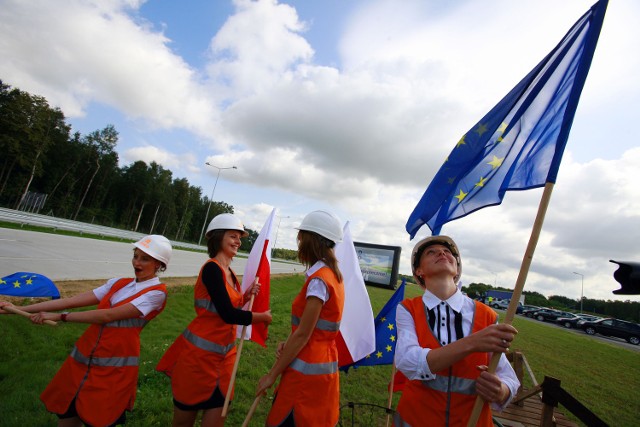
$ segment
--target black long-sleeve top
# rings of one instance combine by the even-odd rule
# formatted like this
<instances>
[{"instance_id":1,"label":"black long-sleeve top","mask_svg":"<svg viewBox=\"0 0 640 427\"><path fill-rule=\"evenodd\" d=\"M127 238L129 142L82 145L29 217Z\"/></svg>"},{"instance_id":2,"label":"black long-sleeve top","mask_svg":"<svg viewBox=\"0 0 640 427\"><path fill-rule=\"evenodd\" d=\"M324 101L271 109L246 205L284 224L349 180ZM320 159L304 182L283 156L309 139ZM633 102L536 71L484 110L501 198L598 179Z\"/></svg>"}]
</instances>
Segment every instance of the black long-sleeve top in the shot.
<instances>
[{"instance_id":1,"label":"black long-sleeve top","mask_svg":"<svg viewBox=\"0 0 640 427\"><path fill-rule=\"evenodd\" d=\"M231 324L246 325L250 325L253 317L251 312L235 308L231 303L223 278L223 273L221 269L216 263L211 262L206 264L202 271L202 280L214 305L217 312L224 322ZM235 274L232 271L232 280L236 280Z\"/></svg>"}]
</instances>

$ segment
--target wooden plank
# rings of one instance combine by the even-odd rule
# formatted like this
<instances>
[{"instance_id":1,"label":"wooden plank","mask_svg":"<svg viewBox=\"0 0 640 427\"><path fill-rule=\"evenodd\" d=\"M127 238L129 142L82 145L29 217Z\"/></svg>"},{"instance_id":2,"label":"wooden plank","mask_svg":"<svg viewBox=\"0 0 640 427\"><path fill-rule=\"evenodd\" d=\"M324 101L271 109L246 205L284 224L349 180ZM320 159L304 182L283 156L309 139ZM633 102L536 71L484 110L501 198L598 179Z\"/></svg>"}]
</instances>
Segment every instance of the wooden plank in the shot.
<instances>
[{"instance_id":1,"label":"wooden plank","mask_svg":"<svg viewBox=\"0 0 640 427\"><path fill-rule=\"evenodd\" d=\"M511 404L501 412L494 412L494 417L502 424L506 427L536 427L540 426L543 404L538 396L534 395L526 399L523 406ZM554 414L556 427L578 427L578 424L570 420L555 407Z\"/></svg>"}]
</instances>

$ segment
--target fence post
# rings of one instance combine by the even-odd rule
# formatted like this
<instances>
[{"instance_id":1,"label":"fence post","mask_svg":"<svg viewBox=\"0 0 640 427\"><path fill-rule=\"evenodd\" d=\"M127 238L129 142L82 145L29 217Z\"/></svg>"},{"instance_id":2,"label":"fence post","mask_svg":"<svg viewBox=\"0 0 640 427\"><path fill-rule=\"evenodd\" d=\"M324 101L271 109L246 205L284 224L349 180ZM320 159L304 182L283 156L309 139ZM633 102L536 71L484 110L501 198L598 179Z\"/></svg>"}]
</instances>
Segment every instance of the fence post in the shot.
<instances>
[{"instance_id":1,"label":"fence post","mask_svg":"<svg viewBox=\"0 0 640 427\"><path fill-rule=\"evenodd\" d=\"M554 418L554 408L558 406L558 402L552 389L560 389L560 380L552 377L545 376L542 385L542 401L543 405L540 424L540 427L554 427L555 423Z\"/></svg>"}]
</instances>

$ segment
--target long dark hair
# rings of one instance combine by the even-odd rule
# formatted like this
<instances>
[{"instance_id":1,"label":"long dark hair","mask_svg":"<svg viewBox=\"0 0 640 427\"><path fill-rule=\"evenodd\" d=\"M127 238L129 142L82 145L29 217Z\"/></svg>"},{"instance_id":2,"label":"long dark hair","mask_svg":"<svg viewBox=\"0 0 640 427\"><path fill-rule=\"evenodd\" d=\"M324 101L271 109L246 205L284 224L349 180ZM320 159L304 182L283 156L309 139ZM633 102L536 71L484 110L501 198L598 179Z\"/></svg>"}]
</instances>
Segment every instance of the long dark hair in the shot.
<instances>
[{"instance_id":1,"label":"long dark hair","mask_svg":"<svg viewBox=\"0 0 640 427\"><path fill-rule=\"evenodd\" d=\"M207 233L207 248L209 257L213 259L221 249L222 245L222 241L227 230L217 229Z\"/></svg>"},{"instance_id":2,"label":"long dark hair","mask_svg":"<svg viewBox=\"0 0 640 427\"><path fill-rule=\"evenodd\" d=\"M334 273L338 281L342 281L342 275L338 267L338 263L333 248L336 243L316 233L304 230L299 230L298 235L298 260L308 268L314 265L317 261L322 260Z\"/></svg>"}]
</instances>

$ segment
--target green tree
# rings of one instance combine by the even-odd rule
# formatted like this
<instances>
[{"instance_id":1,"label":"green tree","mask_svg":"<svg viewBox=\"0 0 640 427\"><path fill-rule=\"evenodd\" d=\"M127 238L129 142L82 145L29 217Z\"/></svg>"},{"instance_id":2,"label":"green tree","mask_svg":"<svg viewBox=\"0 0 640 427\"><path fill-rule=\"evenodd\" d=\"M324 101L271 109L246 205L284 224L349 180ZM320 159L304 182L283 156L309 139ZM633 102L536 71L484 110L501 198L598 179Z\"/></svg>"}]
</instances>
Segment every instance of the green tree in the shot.
<instances>
[{"instance_id":1,"label":"green tree","mask_svg":"<svg viewBox=\"0 0 640 427\"><path fill-rule=\"evenodd\" d=\"M113 125L107 125L104 129L95 131L83 138L83 142L86 157L91 164L95 168L86 185L83 193L77 206L73 219L76 220L94 180L100 169L102 160L110 164L117 161L117 155L114 150L118 140L118 133Z\"/></svg>"}]
</instances>

